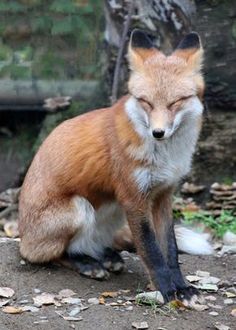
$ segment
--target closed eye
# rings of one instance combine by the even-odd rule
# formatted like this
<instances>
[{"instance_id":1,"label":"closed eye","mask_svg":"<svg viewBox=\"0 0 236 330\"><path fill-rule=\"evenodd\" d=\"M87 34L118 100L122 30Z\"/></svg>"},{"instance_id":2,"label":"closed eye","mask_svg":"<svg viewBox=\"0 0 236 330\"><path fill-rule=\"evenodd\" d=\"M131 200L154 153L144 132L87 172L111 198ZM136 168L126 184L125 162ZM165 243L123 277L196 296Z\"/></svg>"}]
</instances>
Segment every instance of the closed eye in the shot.
<instances>
[{"instance_id":1,"label":"closed eye","mask_svg":"<svg viewBox=\"0 0 236 330\"><path fill-rule=\"evenodd\" d=\"M147 110L153 110L154 107L153 104L146 99L142 97L137 97L138 102Z\"/></svg>"},{"instance_id":2,"label":"closed eye","mask_svg":"<svg viewBox=\"0 0 236 330\"><path fill-rule=\"evenodd\" d=\"M169 108L167 109L173 110L171 109L177 107L182 104L182 102L183 102L189 99L195 95L190 95L188 96L180 97L180 98L172 102L167 106Z\"/></svg>"}]
</instances>

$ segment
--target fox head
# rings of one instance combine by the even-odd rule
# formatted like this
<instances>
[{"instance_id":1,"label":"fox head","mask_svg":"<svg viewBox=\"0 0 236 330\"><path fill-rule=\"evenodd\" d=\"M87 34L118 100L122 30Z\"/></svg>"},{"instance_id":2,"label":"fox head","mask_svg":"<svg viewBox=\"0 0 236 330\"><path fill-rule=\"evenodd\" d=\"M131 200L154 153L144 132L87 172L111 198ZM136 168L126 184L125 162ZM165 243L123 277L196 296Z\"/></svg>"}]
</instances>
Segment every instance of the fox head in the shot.
<instances>
[{"instance_id":1,"label":"fox head","mask_svg":"<svg viewBox=\"0 0 236 330\"><path fill-rule=\"evenodd\" d=\"M204 83L201 71L203 52L199 35L194 32L188 34L180 43L174 52L170 55L166 56L154 46L152 42L146 34L139 30L135 29L131 35L128 52L129 63L131 71L128 88L133 100L136 104L135 109L131 110L130 115L134 117L147 128L150 135L156 139L160 140L170 138L188 118L201 118L203 107L201 103L204 89Z\"/></svg>"}]
</instances>

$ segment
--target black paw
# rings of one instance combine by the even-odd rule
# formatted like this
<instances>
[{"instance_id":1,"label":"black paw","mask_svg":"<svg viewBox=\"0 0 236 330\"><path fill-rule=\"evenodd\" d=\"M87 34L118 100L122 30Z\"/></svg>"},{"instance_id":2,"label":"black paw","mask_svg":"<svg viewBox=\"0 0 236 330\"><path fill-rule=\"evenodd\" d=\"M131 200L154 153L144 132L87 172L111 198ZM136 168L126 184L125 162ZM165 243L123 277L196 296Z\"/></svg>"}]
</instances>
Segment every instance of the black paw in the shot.
<instances>
[{"instance_id":1,"label":"black paw","mask_svg":"<svg viewBox=\"0 0 236 330\"><path fill-rule=\"evenodd\" d=\"M89 256L82 254L77 254L75 255L71 255L70 254L69 259L75 269L78 270L81 275L90 278L98 280L104 280L108 278L109 278L109 273L103 266L99 261Z\"/></svg>"},{"instance_id":2,"label":"black paw","mask_svg":"<svg viewBox=\"0 0 236 330\"><path fill-rule=\"evenodd\" d=\"M114 250L110 248L106 248L104 252L104 257L103 255L102 263L103 267L111 272L118 273L122 272L124 268L124 262L122 258L119 253Z\"/></svg>"},{"instance_id":3,"label":"black paw","mask_svg":"<svg viewBox=\"0 0 236 330\"><path fill-rule=\"evenodd\" d=\"M177 292L177 299L181 301L185 306L190 307L196 304L202 304L204 301L199 292L195 287L191 286L187 286L184 288L178 289Z\"/></svg>"},{"instance_id":4,"label":"black paw","mask_svg":"<svg viewBox=\"0 0 236 330\"><path fill-rule=\"evenodd\" d=\"M174 289L170 289L172 290L165 291L161 291L164 301L165 304L172 301L177 299L176 292L176 290Z\"/></svg>"}]
</instances>

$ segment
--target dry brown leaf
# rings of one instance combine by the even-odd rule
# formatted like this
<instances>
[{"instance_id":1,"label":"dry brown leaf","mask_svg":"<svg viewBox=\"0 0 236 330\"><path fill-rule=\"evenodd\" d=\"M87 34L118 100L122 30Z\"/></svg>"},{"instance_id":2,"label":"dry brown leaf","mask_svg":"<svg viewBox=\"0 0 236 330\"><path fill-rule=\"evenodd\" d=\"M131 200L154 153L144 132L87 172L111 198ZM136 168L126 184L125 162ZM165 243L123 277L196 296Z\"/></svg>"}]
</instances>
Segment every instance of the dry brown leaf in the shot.
<instances>
[{"instance_id":1,"label":"dry brown leaf","mask_svg":"<svg viewBox=\"0 0 236 330\"><path fill-rule=\"evenodd\" d=\"M176 309L181 309L181 308L185 309L188 307L184 305L183 302L182 302L179 300L172 300L169 304L170 307Z\"/></svg>"},{"instance_id":2,"label":"dry brown leaf","mask_svg":"<svg viewBox=\"0 0 236 330\"><path fill-rule=\"evenodd\" d=\"M105 304L105 300L103 296L100 296L99 299L99 304L105 305L103 304Z\"/></svg>"},{"instance_id":3,"label":"dry brown leaf","mask_svg":"<svg viewBox=\"0 0 236 330\"><path fill-rule=\"evenodd\" d=\"M105 298L114 298L118 296L118 292L111 291L107 291L105 292L104 292L100 295L103 296Z\"/></svg>"},{"instance_id":4,"label":"dry brown leaf","mask_svg":"<svg viewBox=\"0 0 236 330\"><path fill-rule=\"evenodd\" d=\"M19 236L18 225L17 221L9 221L5 223L4 227L4 231L7 237L14 238L18 237Z\"/></svg>"},{"instance_id":5,"label":"dry brown leaf","mask_svg":"<svg viewBox=\"0 0 236 330\"><path fill-rule=\"evenodd\" d=\"M13 314L19 314L23 313L23 312L22 308L13 306L5 306L7 307L3 307L2 310L4 313Z\"/></svg>"},{"instance_id":6,"label":"dry brown leaf","mask_svg":"<svg viewBox=\"0 0 236 330\"><path fill-rule=\"evenodd\" d=\"M236 297L236 293L227 291L225 293L224 291L224 296L225 294L227 298L235 298Z\"/></svg>"},{"instance_id":7,"label":"dry brown leaf","mask_svg":"<svg viewBox=\"0 0 236 330\"><path fill-rule=\"evenodd\" d=\"M0 287L0 297L9 298L10 298L15 294L14 290L8 287Z\"/></svg>"}]
</instances>

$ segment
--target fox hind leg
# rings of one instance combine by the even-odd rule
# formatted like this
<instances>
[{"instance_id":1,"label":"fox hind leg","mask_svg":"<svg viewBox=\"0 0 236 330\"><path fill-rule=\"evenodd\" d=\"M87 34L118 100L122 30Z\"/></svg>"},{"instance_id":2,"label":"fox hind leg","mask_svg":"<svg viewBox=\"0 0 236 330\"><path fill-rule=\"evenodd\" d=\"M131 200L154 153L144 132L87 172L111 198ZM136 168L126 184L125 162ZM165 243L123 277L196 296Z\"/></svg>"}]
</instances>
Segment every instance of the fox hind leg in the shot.
<instances>
[{"instance_id":1,"label":"fox hind leg","mask_svg":"<svg viewBox=\"0 0 236 330\"><path fill-rule=\"evenodd\" d=\"M117 203L112 203L101 206L98 210L95 211L91 204L85 199L77 196L74 201L76 206L78 222L80 223L80 228L70 242L67 249L67 254L70 261L80 274L89 277L100 280L108 278L108 271L117 273L122 271L124 264L123 260L117 252L112 249L113 238L117 230L123 225L124 219L124 213Z\"/></svg>"}]
</instances>

